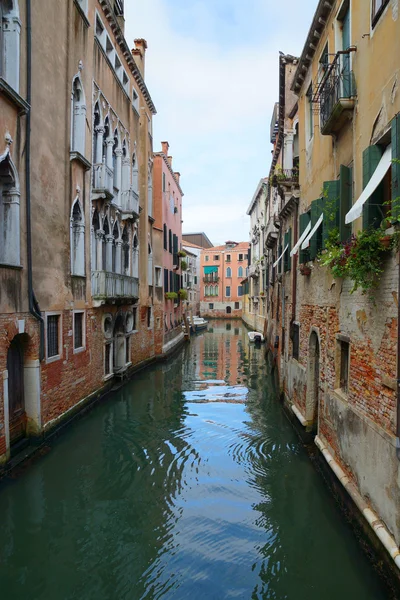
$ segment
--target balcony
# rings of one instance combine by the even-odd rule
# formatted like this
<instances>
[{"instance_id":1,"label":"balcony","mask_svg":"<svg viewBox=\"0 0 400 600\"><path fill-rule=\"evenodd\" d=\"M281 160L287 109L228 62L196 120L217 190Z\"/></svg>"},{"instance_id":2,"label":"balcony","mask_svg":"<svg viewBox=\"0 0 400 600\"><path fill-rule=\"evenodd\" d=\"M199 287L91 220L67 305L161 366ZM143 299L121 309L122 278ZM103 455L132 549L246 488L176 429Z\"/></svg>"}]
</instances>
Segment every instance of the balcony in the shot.
<instances>
[{"instance_id":1,"label":"balcony","mask_svg":"<svg viewBox=\"0 0 400 600\"><path fill-rule=\"evenodd\" d=\"M98 163L93 165L93 191L99 193L105 193L108 197L112 197L114 195L113 176L113 170L108 167L105 163Z\"/></svg>"},{"instance_id":2,"label":"balcony","mask_svg":"<svg viewBox=\"0 0 400 600\"><path fill-rule=\"evenodd\" d=\"M249 267L249 269L248 276L254 278L258 278L260 273L260 269L258 265L254 265L254 264Z\"/></svg>"},{"instance_id":3,"label":"balcony","mask_svg":"<svg viewBox=\"0 0 400 600\"><path fill-rule=\"evenodd\" d=\"M277 242L279 233L278 234L278 229L275 223L275 218L270 218L268 222L265 234L265 243L266 247L270 249L274 247L274 246Z\"/></svg>"},{"instance_id":4,"label":"balcony","mask_svg":"<svg viewBox=\"0 0 400 600\"><path fill-rule=\"evenodd\" d=\"M220 277L216 276L214 277L204 276L203 278L203 282L206 283L217 283L220 281Z\"/></svg>"},{"instance_id":5,"label":"balcony","mask_svg":"<svg viewBox=\"0 0 400 600\"><path fill-rule=\"evenodd\" d=\"M274 173L271 179L271 184L274 188L281 184L286 185L292 186L294 185L298 185L299 181L299 172L298 168L286 169L276 168Z\"/></svg>"},{"instance_id":6,"label":"balcony","mask_svg":"<svg viewBox=\"0 0 400 600\"><path fill-rule=\"evenodd\" d=\"M350 68L350 53L356 50L351 46L348 50L336 54L331 64L327 66L326 71L316 88L316 91L313 98L313 102L319 102L320 113L321 131L322 135L333 135L340 131L344 125L350 118L355 105L356 89L354 75Z\"/></svg>"},{"instance_id":7,"label":"balcony","mask_svg":"<svg viewBox=\"0 0 400 600\"><path fill-rule=\"evenodd\" d=\"M133 216L137 218L139 217L139 195L132 188L128 190L121 192L121 196L122 218L125 219Z\"/></svg>"},{"instance_id":8,"label":"balcony","mask_svg":"<svg viewBox=\"0 0 400 600\"><path fill-rule=\"evenodd\" d=\"M111 272L103 271L92 271L91 284L92 282L92 297L101 304L117 300L130 299L130 300L139 298L139 279L137 278Z\"/></svg>"}]
</instances>

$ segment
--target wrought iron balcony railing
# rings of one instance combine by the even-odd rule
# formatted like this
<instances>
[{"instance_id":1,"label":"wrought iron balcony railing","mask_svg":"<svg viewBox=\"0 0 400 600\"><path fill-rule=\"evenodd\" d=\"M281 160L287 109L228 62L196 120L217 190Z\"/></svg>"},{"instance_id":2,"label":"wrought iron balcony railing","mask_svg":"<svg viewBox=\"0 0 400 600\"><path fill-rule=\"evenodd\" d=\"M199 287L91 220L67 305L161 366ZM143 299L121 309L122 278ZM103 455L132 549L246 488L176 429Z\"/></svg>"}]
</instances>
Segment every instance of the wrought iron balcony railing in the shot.
<instances>
[{"instance_id":1,"label":"wrought iron balcony railing","mask_svg":"<svg viewBox=\"0 0 400 600\"><path fill-rule=\"evenodd\" d=\"M139 279L137 278L111 272L105 271L92 271L91 281L92 283L92 295L95 300L112 300L122 298L139 298Z\"/></svg>"},{"instance_id":2,"label":"wrought iron balcony railing","mask_svg":"<svg viewBox=\"0 0 400 600\"><path fill-rule=\"evenodd\" d=\"M329 135L338 131L342 128L348 117L348 113L353 110L355 105L356 89L354 75L350 68L351 64L350 54L357 49L355 47L351 47L347 50L339 52L334 56L332 63L328 64L320 71L317 84L314 86L313 103L319 103L321 127L321 133L324 135Z\"/></svg>"},{"instance_id":3,"label":"wrought iron balcony railing","mask_svg":"<svg viewBox=\"0 0 400 600\"><path fill-rule=\"evenodd\" d=\"M218 276L209 276L207 275L203 277L203 282L206 283L217 283L220 281L220 277Z\"/></svg>"},{"instance_id":4,"label":"wrought iron balcony railing","mask_svg":"<svg viewBox=\"0 0 400 600\"><path fill-rule=\"evenodd\" d=\"M298 184L299 180L299 170L295 168L293 169L283 169L277 168L271 178L271 184L274 188L280 184L292 184L290 185Z\"/></svg>"}]
</instances>

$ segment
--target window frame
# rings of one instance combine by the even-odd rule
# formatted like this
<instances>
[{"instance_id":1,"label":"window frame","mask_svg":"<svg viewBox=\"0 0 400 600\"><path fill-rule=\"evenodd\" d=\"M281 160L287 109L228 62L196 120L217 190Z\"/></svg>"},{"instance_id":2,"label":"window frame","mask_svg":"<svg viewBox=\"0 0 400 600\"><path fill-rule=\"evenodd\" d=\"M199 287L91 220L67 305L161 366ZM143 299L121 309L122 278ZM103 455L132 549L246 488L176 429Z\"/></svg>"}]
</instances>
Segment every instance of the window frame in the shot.
<instances>
[{"instance_id":1,"label":"window frame","mask_svg":"<svg viewBox=\"0 0 400 600\"><path fill-rule=\"evenodd\" d=\"M155 271L155 287L163 287L162 274L162 267L158 266L156 266L154 267ZM157 274L159 274L158 278L157 275Z\"/></svg>"},{"instance_id":2,"label":"window frame","mask_svg":"<svg viewBox=\"0 0 400 600\"><path fill-rule=\"evenodd\" d=\"M235 300L234 306L234 310L240 310L240 302L236 301Z\"/></svg>"},{"instance_id":3,"label":"window frame","mask_svg":"<svg viewBox=\"0 0 400 600\"><path fill-rule=\"evenodd\" d=\"M225 286L225 297L230 298L231 296L231 286L229 285L230 286ZM228 291L229 289L229 293L228 295Z\"/></svg>"},{"instance_id":4,"label":"window frame","mask_svg":"<svg viewBox=\"0 0 400 600\"><path fill-rule=\"evenodd\" d=\"M62 327L62 311L50 311L45 313L45 335L46 357L46 363L49 364L56 361L60 360L63 356L63 350ZM53 316L58 316L58 354L56 355L49 356L48 351L48 319Z\"/></svg>"},{"instance_id":5,"label":"window frame","mask_svg":"<svg viewBox=\"0 0 400 600\"><path fill-rule=\"evenodd\" d=\"M215 261L219 261L220 259L220 255L214 255L213 260Z\"/></svg>"},{"instance_id":6,"label":"window frame","mask_svg":"<svg viewBox=\"0 0 400 600\"><path fill-rule=\"evenodd\" d=\"M73 345L74 351L73 349L74 354L76 354L85 351L86 347L86 314L85 310L74 310L73 313L73 325L72 329L73 333ZM79 348L75 347L75 315L77 315L78 314L82 314L82 346L78 347Z\"/></svg>"},{"instance_id":7,"label":"window frame","mask_svg":"<svg viewBox=\"0 0 400 600\"><path fill-rule=\"evenodd\" d=\"M214 303L209 303L209 310L214 310Z\"/></svg>"},{"instance_id":8,"label":"window frame","mask_svg":"<svg viewBox=\"0 0 400 600\"><path fill-rule=\"evenodd\" d=\"M136 112L139 116L139 95L134 86L132 88L132 107Z\"/></svg>"},{"instance_id":9,"label":"window frame","mask_svg":"<svg viewBox=\"0 0 400 600\"><path fill-rule=\"evenodd\" d=\"M113 358L114 346L113 341L108 340L104 343L103 356L103 364L104 380L108 380L114 376L113 369ZM109 366L109 373L106 373L106 347L110 347L109 363L108 368Z\"/></svg>"},{"instance_id":10,"label":"window frame","mask_svg":"<svg viewBox=\"0 0 400 600\"><path fill-rule=\"evenodd\" d=\"M382 5L377 9L379 10L375 10L376 2L378 0L372 0L371 3L371 26L373 30L380 19L380 18L388 5L389 5L390 1L388 0L382 0Z\"/></svg>"}]
</instances>

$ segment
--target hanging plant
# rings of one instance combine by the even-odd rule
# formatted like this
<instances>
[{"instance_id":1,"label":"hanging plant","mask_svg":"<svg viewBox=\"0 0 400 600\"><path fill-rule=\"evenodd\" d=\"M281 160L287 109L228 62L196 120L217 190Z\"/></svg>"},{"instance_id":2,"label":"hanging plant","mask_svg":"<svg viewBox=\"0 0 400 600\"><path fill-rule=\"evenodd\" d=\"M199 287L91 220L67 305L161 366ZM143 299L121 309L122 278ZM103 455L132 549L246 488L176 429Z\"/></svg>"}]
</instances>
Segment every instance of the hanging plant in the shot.
<instances>
[{"instance_id":1,"label":"hanging plant","mask_svg":"<svg viewBox=\"0 0 400 600\"><path fill-rule=\"evenodd\" d=\"M186 271L187 269L187 262L185 260L181 260L180 266L182 271Z\"/></svg>"},{"instance_id":2,"label":"hanging plant","mask_svg":"<svg viewBox=\"0 0 400 600\"><path fill-rule=\"evenodd\" d=\"M182 250L179 250L177 254L178 256L183 258L187 256L186 252Z\"/></svg>"},{"instance_id":3,"label":"hanging plant","mask_svg":"<svg viewBox=\"0 0 400 600\"><path fill-rule=\"evenodd\" d=\"M186 289L180 289L178 293L179 295L182 300L186 300L188 296L187 291Z\"/></svg>"},{"instance_id":4,"label":"hanging plant","mask_svg":"<svg viewBox=\"0 0 400 600\"><path fill-rule=\"evenodd\" d=\"M178 294L175 292L166 292L165 295L165 299L170 300L174 300L178 298Z\"/></svg>"}]
</instances>

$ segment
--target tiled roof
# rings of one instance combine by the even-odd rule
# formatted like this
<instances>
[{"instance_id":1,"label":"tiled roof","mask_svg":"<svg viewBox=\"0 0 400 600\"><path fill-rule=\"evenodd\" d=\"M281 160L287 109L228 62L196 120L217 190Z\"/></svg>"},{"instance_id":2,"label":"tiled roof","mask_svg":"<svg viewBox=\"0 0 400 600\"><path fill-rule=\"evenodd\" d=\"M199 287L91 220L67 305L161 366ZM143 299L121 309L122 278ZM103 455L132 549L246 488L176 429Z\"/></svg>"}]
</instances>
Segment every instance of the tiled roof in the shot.
<instances>
[{"instance_id":1,"label":"tiled roof","mask_svg":"<svg viewBox=\"0 0 400 600\"><path fill-rule=\"evenodd\" d=\"M227 245L216 246L206 249L202 249L203 254L204 253L209 253L213 251L227 251L248 250L250 246L249 242L239 242L234 248L225 246Z\"/></svg>"}]
</instances>

